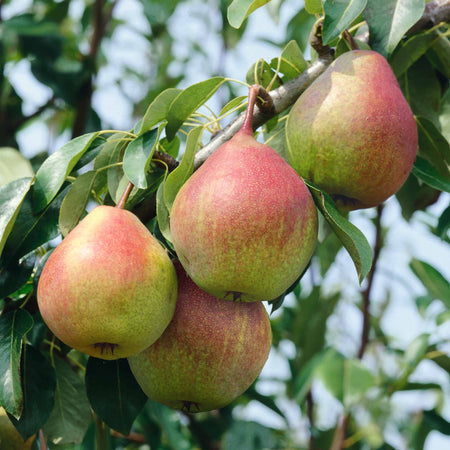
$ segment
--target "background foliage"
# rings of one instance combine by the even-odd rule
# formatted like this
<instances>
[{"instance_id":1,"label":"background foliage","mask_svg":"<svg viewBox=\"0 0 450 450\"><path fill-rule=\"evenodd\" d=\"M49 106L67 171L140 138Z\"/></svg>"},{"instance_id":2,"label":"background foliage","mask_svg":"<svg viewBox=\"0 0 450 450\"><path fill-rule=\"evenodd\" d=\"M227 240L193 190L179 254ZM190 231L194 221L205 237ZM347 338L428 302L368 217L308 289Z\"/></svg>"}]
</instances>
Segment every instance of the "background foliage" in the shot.
<instances>
[{"instance_id":1,"label":"background foliage","mask_svg":"<svg viewBox=\"0 0 450 450\"><path fill-rule=\"evenodd\" d=\"M33 448L83 449L98 448L206 449L321 448L438 448L449 443L450 304L449 259L450 195L450 96L449 92L450 48L448 23L418 23L425 10L425 1L388 0L306 1L304 8L293 1L181 1L36 0L0 3L0 308L0 402L23 437L39 434ZM168 216L176 192L196 167L196 154L200 147L214 144L217 134L244 108L247 89L243 84L257 82L270 89L291 86L288 81L307 74L323 60L308 44L310 31L323 13L323 42L335 48L337 55L350 49L341 33L348 28L362 49L369 46L387 57L415 114L419 132L419 154L412 174L402 189L382 206L341 216L328 197L310 185L322 218L320 242L307 273L289 294L270 305L274 341L270 359L258 381L238 401L219 411L192 415L176 412L145 398L133 378L125 361L99 361L69 349L49 333L37 310L35 291L39 274L50 251L95 202L115 204L130 179L136 186L127 204L171 250ZM259 136L283 156L286 107L263 124Z\"/></svg>"}]
</instances>

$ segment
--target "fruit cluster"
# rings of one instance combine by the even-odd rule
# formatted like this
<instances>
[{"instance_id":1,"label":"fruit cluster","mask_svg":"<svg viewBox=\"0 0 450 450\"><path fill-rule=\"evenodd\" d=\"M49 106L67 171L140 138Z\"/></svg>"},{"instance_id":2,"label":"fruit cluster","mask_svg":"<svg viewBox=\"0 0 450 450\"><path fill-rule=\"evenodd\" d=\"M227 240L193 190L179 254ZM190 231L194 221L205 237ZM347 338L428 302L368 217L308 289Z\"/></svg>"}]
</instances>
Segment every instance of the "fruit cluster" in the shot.
<instances>
[{"instance_id":1,"label":"fruit cluster","mask_svg":"<svg viewBox=\"0 0 450 450\"><path fill-rule=\"evenodd\" d=\"M148 397L174 408L195 412L223 407L243 393L257 377L265 363L271 347L270 322L262 301L278 298L302 275L315 249L318 229L317 210L302 177L330 194L344 210L377 206L400 188L410 172L417 150L417 133L413 115L387 62L374 51L353 51L340 56L301 96L290 112L286 127L288 163L268 146L254 139L252 127L253 111L260 87L251 86L245 120L237 134L220 148L190 177L177 194L170 216L170 223L173 245L179 260L173 263L162 246L133 214L119 207L98 206L72 230L50 256L41 274L38 287L38 302L43 319L56 336L68 345L89 355L106 359L127 358L134 376Z\"/></svg>"}]
</instances>

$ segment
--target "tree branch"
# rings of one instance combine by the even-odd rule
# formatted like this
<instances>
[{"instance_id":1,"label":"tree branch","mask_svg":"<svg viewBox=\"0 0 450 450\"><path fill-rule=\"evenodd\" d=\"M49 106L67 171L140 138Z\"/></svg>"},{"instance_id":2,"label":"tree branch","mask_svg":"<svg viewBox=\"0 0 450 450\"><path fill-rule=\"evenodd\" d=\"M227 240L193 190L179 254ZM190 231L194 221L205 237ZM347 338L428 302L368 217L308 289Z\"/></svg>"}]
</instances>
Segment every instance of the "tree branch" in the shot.
<instances>
[{"instance_id":1,"label":"tree branch","mask_svg":"<svg viewBox=\"0 0 450 450\"><path fill-rule=\"evenodd\" d=\"M436 0L426 4L424 13L417 23L411 27L406 34L409 35L421 30L432 28L440 23L449 22L450 20L450 0Z\"/></svg>"},{"instance_id":2,"label":"tree branch","mask_svg":"<svg viewBox=\"0 0 450 450\"><path fill-rule=\"evenodd\" d=\"M276 115L285 110L294 103L300 95L319 75L325 71L332 61L332 57L330 53L329 56L319 59L314 63L305 71L297 77L289 81L275 90L268 92L272 100L274 107L270 114L262 112L258 109L255 112L253 118L253 128L255 129L259 127ZM222 130L215 135L211 141L202 148L196 155L194 163L196 169L224 143L233 137L236 132L241 128L245 116L245 112L243 112Z\"/></svg>"},{"instance_id":3,"label":"tree branch","mask_svg":"<svg viewBox=\"0 0 450 450\"><path fill-rule=\"evenodd\" d=\"M80 98L76 108L76 113L72 130L72 139L84 133L89 115L92 102L93 88L93 79L97 73L96 60L101 42L105 35L107 27L112 17L113 10L116 5L118 0L114 1L106 12L104 11L105 7L105 0L96 0L94 5L93 22L93 31L91 40L89 53L85 58L85 63L91 64L90 69L92 72L80 90L79 94Z\"/></svg>"}]
</instances>

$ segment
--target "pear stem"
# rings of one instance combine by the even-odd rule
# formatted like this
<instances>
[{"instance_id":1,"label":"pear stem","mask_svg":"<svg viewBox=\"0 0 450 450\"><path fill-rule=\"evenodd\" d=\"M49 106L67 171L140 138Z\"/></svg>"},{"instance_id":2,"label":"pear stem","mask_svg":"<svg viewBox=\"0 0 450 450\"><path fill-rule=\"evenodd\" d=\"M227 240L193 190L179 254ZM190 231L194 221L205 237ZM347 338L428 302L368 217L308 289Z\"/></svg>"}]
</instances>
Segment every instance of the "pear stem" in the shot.
<instances>
[{"instance_id":1,"label":"pear stem","mask_svg":"<svg viewBox=\"0 0 450 450\"><path fill-rule=\"evenodd\" d=\"M255 84L250 87L249 90L248 100L248 104L245 116L244 121L240 130L242 132L248 134L253 135L253 130L252 125L254 108L258 94L260 89L259 85Z\"/></svg>"},{"instance_id":2,"label":"pear stem","mask_svg":"<svg viewBox=\"0 0 450 450\"><path fill-rule=\"evenodd\" d=\"M133 183L129 182L124 191L120 199L116 205L116 208L123 209L124 209L125 205L126 202L134 186Z\"/></svg>"},{"instance_id":3,"label":"pear stem","mask_svg":"<svg viewBox=\"0 0 450 450\"><path fill-rule=\"evenodd\" d=\"M342 34L344 39L348 44L350 46L351 50L358 50L360 49L352 34L350 33L348 29L345 29Z\"/></svg>"}]
</instances>

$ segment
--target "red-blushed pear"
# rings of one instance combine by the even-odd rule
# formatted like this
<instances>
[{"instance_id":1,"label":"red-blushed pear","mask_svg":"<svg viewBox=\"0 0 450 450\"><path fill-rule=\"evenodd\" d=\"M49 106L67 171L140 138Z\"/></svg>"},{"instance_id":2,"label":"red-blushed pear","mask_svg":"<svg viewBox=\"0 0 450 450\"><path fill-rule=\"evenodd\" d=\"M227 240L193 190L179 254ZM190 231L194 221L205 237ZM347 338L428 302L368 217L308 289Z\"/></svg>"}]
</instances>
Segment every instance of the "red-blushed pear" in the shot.
<instances>
[{"instance_id":1,"label":"red-blushed pear","mask_svg":"<svg viewBox=\"0 0 450 450\"><path fill-rule=\"evenodd\" d=\"M149 398L175 409L183 410L191 413L216 409L226 406L248 389L260 373L267 359L271 345L271 330L268 315L262 303L231 302L213 297L200 289L187 275L179 262L175 263L178 279L178 298L174 317L160 338L150 347L137 355L128 358L131 369L138 383Z\"/></svg>"},{"instance_id":2,"label":"red-blushed pear","mask_svg":"<svg viewBox=\"0 0 450 450\"><path fill-rule=\"evenodd\" d=\"M86 354L103 359L124 358L143 350L158 339L172 318L175 307L177 292L176 273L168 254L137 217L129 211L116 207L102 205L95 208L76 226L56 248L47 260L39 280L37 293L39 309L45 322L52 332L64 343Z\"/></svg>"},{"instance_id":3,"label":"red-blushed pear","mask_svg":"<svg viewBox=\"0 0 450 450\"><path fill-rule=\"evenodd\" d=\"M224 144L188 179L176 196L170 216L170 226L173 244L179 258L188 274L199 287L216 297L231 300L250 301L271 300L282 294L303 272L313 253L317 238L317 212L309 191L300 177L273 149L255 140L252 129L253 108L260 86L251 86L248 107L243 125L233 138Z\"/></svg>"},{"instance_id":4,"label":"red-blushed pear","mask_svg":"<svg viewBox=\"0 0 450 450\"><path fill-rule=\"evenodd\" d=\"M4 408L0 406L0 450L31 450L33 442L36 436L32 436L25 441L10 420Z\"/></svg>"},{"instance_id":5,"label":"red-blushed pear","mask_svg":"<svg viewBox=\"0 0 450 450\"><path fill-rule=\"evenodd\" d=\"M412 112L387 61L379 54L373 51L356 50L345 53L338 57L322 75L318 77L299 98L291 110L286 125L286 133L289 163L302 177L320 187L334 198L340 208L348 210L377 206L397 191L407 179L415 159L418 145L417 128Z\"/></svg>"}]
</instances>

